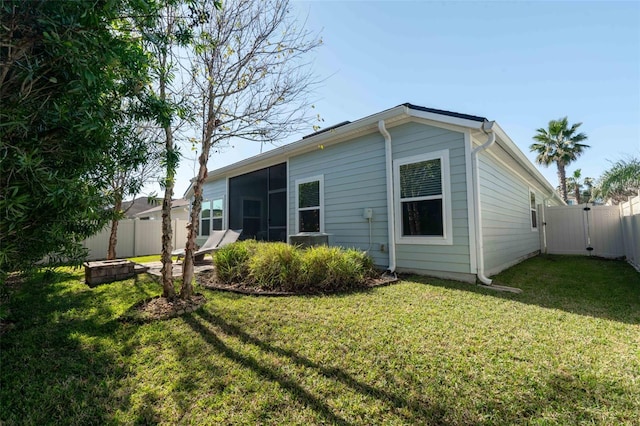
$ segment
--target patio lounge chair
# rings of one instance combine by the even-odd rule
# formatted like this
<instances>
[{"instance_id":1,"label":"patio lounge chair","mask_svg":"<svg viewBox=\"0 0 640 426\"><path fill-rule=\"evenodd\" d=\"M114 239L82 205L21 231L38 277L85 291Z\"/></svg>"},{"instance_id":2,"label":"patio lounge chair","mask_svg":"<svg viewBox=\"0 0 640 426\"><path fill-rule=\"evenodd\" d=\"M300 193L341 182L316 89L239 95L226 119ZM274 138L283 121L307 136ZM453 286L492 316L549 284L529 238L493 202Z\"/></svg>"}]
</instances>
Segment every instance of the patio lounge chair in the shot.
<instances>
[{"instance_id":1,"label":"patio lounge chair","mask_svg":"<svg viewBox=\"0 0 640 426\"><path fill-rule=\"evenodd\" d=\"M242 229L236 230L226 229L228 230L217 230L212 232L206 241L198 250L194 252L194 261L198 262L204 260L204 256L205 254L214 252L221 248L238 240L242 232ZM185 249L183 248L172 251L172 256L178 256L179 259L185 256Z\"/></svg>"}]
</instances>

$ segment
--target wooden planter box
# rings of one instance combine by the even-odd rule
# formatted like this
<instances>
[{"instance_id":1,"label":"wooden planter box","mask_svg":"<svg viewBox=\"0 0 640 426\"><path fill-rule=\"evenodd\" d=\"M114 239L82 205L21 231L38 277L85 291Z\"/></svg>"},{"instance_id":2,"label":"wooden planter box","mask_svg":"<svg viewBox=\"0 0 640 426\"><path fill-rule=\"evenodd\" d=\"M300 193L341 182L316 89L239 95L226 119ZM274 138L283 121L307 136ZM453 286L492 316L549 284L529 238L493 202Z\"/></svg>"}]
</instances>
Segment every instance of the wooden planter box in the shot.
<instances>
[{"instance_id":1,"label":"wooden planter box","mask_svg":"<svg viewBox=\"0 0 640 426\"><path fill-rule=\"evenodd\" d=\"M84 262L85 272L85 281L91 288L100 284L131 278L135 276L135 265L133 262L123 259L117 259L115 260L108 260L88 262Z\"/></svg>"}]
</instances>

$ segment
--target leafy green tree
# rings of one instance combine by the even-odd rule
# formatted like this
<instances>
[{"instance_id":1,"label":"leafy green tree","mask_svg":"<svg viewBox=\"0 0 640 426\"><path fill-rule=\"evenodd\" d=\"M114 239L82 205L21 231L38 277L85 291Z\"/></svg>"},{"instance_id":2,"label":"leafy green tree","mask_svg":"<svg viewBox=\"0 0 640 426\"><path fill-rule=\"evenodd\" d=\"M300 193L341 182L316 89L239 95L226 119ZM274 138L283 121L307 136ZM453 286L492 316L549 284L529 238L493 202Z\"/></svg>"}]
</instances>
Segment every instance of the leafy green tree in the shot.
<instances>
[{"instance_id":1,"label":"leafy green tree","mask_svg":"<svg viewBox=\"0 0 640 426\"><path fill-rule=\"evenodd\" d=\"M128 31L125 16L148 15L148 8L141 1L115 0L103 2L29 0L5 0L0 3L0 57L0 214L0 272L27 268L48 255L50 260L81 260L84 255L80 242L102 228L109 219L108 203L103 182L92 179L92 173L104 163L114 139L114 129L127 116L145 113L141 107L148 81L147 57L133 31Z\"/></svg>"},{"instance_id":2,"label":"leafy green tree","mask_svg":"<svg viewBox=\"0 0 640 426\"><path fill-rule=\"evenodd\" d=\"M628 197L639 194L640 188L640 158L634 157L617 161L607 170L603 174L598 180L594 188L594 196L602 200L610 200L615 204L625 201Z\"/></svg>"},{"instance_id":3,"label":"leafy green tree","mask_svg":"<svg viewBox=\"0 0 640 426\"><path fill-rule=\"evenodd\" d=\"M577 130L583 123L577 123L569 126L567 117L563 118L549 121L548 128L540 128L536 130L536 135L532 138L537 142L530 145L530 150L537 153L536 162L541 165L548 166L552 163L556 163L561 194L564 201L567 202L568 198L566 176L566 167L580 156L589 145L580 143L587 139L587 135L583 132L578 133Z\"/></svg>"},{"instance_id":4,"label":"leafy green tree","mask_svg":"<svg viewBox=\"0 0 640 426\"><path fill-rule=\"evenodd\" d=\"M109 148L108 155L104 162L97 166L91 176L93 181L101 182L101 186L105 186L104 198L110 201L110 235L108 244L107 259L116 259L117 235L119 222L133 205L131 202L128 207L123 209L123 201L127 198L135 198L141 191L144 185L158 178L162 153L159 148L157 141L158 137L156 130L143 123L137 122L133 119L127 118L125 123L121 123L114 128L113 142Z\"/></svg>"}]
</instances>

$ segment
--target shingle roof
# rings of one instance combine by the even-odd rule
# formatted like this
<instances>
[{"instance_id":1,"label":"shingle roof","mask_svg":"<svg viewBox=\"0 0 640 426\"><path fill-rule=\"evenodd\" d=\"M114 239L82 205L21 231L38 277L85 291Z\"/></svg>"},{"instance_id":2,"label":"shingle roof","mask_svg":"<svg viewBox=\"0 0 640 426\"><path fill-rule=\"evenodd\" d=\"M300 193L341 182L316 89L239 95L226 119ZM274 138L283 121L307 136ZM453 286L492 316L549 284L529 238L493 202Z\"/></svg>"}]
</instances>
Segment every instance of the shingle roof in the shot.
<instances>
[{"instance_id":1,"label":"shingle roof","mask_svg":"<svg viewBox=\"0 0 640 426\"><path fill-rule=\"evenodd\" d=\"M172 202L172 209L182 207L188 206L190 203L190 201L185 199L173 199ZM149 209L138 213L134 216L141 216L158 211L162 211L162 205L159 205Z\"/></svg>"},{"instance_id":2,"label":"shingle roof","mask_svg":"<svg viewBox=\"0 0 640 426\"><path fill-rule=\"evenodd\" d=\"M335 129L344 125L352 123L349 121L344 121L326 128L324 128L313 133L303 136L302 139L306 139L331 130Z\"/></svg>"},{"instance_id":3,"label":"shingle roof","mask_svg":"<svg viewBox=\"0 0 640 426\"><path fill-rule=\"evenodd\" d=\"M156 205L148 202L148 197L139 197L131 201L127 201L123 202L122 206L122 210L126 210L126 218L134 218L136 214L154 207Z\"/></svg>"},{"instance_id":4,"label":"shingle roof","mask_svg":"<svg viewBox=\"0 0 640 426\"><path fill-rule=\"evenodd\" d=\"M420 106L409 103L404 103L399 106L404 106L413 110L426 112L448 116L458 118L474 121L480 122L489 121L484 117L476 116L467 114L450 111L431 108ZM338 128L351 123L351 121L344 121L339 123L304 136L303 135L302 139L307 139L329 131L334 130Z\"/></svg>"}]
</instances>

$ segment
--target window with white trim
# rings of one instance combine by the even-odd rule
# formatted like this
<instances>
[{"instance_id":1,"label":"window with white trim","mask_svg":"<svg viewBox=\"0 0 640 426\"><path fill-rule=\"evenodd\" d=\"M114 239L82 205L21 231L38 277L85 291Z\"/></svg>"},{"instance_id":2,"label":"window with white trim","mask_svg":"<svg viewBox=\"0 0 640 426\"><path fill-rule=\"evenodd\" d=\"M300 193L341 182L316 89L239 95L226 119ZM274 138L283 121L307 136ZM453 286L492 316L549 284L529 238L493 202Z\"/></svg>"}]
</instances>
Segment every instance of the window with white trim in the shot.
<instances>
[{"instance_id":1,"label":"window with white trim","mask_svg":"<svg viewBox=\"0 0 640 426\"><path fill-rule=\"evenodd\" d=\"M224 199L217 199L215 200L203 200L201 210L199 228L199 236L209 236L212 230L219 230L223 229L223 211Z\"/></svg>"},{"instance_id":2,"label":"window with white trim","mask_svg":"<svg viewBox=\"0 0 640 426\"><path fill-rule=\"evenodd\" d=\"M529 190L530 208L531 229L536 231L538 226L537 223L537 214L536 199L535 192Z\"/></svg>"},{"instance_id":3,"label":"window with white trim","mask_svg":"<svg viewBox=\"0 0 640 426\"><path fill-rule=\"evenodd\" d=\"M212 230L220 230L224 229L223 224L223 211L224 199L216 199L211 202L212 210Z\"/></svg>"},{"instance_id":4,"label":"window with white trim","mask_svg":"<svg viewBox=\"0 0 640 426\"><path fill-rule=\"evenodd\" d=\"M199 229L199 236L209 236L211 229L211 201L203 201L201 207Z\"/></svg>"},{"instance_id":5,"label":"window with white trim","mask_svg":"<svg viewBox=\"0 0 640 426\"><path fill-rule=\"evenodd\" d=\"M450 199L449 168L449 154L448 149L436 152L394 160L394 188L396 203L396 228L397 242L403 244L452 244L452 232Z\"/></svg>"},{"instance_id":6,"label":"window with white trim","mask_svg":"<svg viewBox=\"0 0 640 426\"><path fill-rule=\"evenodd\" d=\"M317 176L311 178L296 180L296 202L297 232L324 232L323 215L323 176Z\"/></svg>"}]
</instances>

